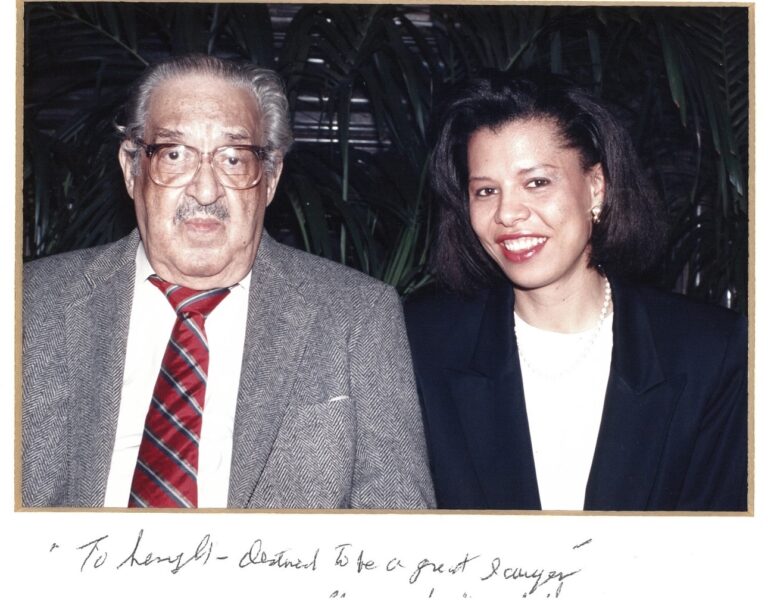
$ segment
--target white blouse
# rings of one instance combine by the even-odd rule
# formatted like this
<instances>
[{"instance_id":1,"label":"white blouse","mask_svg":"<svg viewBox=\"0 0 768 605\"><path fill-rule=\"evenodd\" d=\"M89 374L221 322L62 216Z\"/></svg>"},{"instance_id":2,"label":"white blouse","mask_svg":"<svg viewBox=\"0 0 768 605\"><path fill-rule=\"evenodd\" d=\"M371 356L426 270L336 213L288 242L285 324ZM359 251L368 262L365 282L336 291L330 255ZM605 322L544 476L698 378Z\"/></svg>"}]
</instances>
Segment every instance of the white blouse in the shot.
<instances>
[{"instance_id":1,"label":"white blouse","mask_svg":"<svg viewBox=\"0 0 768 605\"><path fill-rule=\"evenodd\" d=\"M612 354L612 327L613 315L611 311L600 325L586 332L571 334L546 331L530 326L515 313L515 326L521 365L526 408L542 510L583 510L586 487L591 467L602 414Z\"/></svg>"}]
</instances>

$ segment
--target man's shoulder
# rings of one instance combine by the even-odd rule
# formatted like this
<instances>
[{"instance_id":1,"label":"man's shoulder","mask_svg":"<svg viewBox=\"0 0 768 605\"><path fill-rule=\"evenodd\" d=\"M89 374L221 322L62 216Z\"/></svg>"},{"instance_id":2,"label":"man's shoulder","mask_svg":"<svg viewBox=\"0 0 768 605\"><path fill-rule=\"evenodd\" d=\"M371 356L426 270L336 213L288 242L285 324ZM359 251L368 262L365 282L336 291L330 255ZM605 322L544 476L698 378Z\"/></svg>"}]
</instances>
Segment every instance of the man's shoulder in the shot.
<instances>
[{"instance_id":1,"label":"man's shoulder","mask_svg":"<svg viewBox=\"0 0 768 605\"><path fill-rule=\"evenodd\" d=\"M340 303L346 301L359 303L365 301L372 304L388 291L393 291L392 287L362 272L334 261L282 244L270 239L268 244L270 260L277 272L296 286L304 296L313 299L334 300Z\"/></svg>"},{"instance_id":2,"label":"man's shoulder","mask_svg":"<svg viewBox=\"0 0 768 605\"><path fill-rule=\"evenodd\" d=\"M133 260L139 237L135 231L116 242L79 250L57 254L26 262L23 269L23 286L26 299L42 291L54 294L70 289L83 281L86 275L110 275L125 263Z\"/></svg>"},{"instance_id":3,"label":"man's shoulder","mask_svg":"<svg viewBox=\"0 0 768 605\"><path fill-rule=\"evenodd\" d=\"M80 272L92 263L95 258L104 253L105 247L106 249L110 244L56 254L25 262L24 267L25 286L32 280L37 278L54 279L58 277L67 277Z\"/></svg>"},{"instance_id":4,"label":"man's shoulder","mask_svg":"<svg viewBox=\"0 0 768 605\"><path fill-rule=\"evenodd\" d=\"M106 269L115 268L115 263L127 258L132 259L139 241L136 231L115 242L59 254L55 254L24 263L24 273L25 285L28 279L51 279L62 278L67 279L77 275L81 275L92 267L97 269L102 268Z\"/></svg>"}]
</instances>

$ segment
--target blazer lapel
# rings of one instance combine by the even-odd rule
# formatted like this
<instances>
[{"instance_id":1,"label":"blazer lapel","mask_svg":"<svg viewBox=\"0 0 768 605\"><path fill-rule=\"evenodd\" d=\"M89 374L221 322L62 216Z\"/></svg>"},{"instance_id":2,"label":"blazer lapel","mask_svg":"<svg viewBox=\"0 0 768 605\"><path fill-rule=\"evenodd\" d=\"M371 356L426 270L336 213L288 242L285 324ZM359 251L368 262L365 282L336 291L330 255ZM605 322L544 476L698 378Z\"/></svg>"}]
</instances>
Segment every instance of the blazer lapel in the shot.
<instances>
[{"instance_id":1,"label":"blazer lapel","mask_svg":"<svg viewBox=\"0 0 768 605\"><path fill-rule=\"evenodd\" d=\"M478 309L472 312L483 313L469 361L460 365L464 369L449 371L453 403L460 418L466 439L466 448L475 468L480 489L485 499L484 506L488 508L507 509L539 509L540 505L535 470L514 331L513 309L514 305L513 290L507 284L491 291L485 300L476 302Z\"/></svg>"},{"instance_id":2,"label":"blazer lapel","mask_svg":"<svg viewBox=\"0 0 768 605\"><path fill-rule=\"evenodd\" d=\"M647 313L641 302L619 282L614 285L614 337L611 369L600 428L585 498L585 510L646 510L652 491L656 473L663 451L671 418L685 383L683 376L665 376L658 358L653 332Z\"/></svg>"},{"instance_id":3,"label":"blazer lapel","mask_svg":"<svg viewBox=\"0 0 768 605\"><path fill-rule=\"evenodd\" d=\"M229 507L245 509L252 497L274 444L284 417L306 344L308 329L316 313L316 309L310 308L301 294L297 277L291 274L289 265L281 266L279 246L264 232L252 273L242 367L233 438L233 454L230 482Z\"/></svg>"},{"instance_id":4,"label":"blazer lapel","mask_svg":"<svg viewBox=\"0 0 768 605\"><path fill-rule=\"evenodd\" d=\"M97 257L97 261L85 270L83 279L73 285L74 289L63 297L73 301L64 311L71 399L68 418L69 436L67 457L71 461L68 500L76 506L101 507L103 503L114 443L121 393L135 271L135 254L139 239L136 231L116 244L105 255Z\"/></svg>"}]
</instances>

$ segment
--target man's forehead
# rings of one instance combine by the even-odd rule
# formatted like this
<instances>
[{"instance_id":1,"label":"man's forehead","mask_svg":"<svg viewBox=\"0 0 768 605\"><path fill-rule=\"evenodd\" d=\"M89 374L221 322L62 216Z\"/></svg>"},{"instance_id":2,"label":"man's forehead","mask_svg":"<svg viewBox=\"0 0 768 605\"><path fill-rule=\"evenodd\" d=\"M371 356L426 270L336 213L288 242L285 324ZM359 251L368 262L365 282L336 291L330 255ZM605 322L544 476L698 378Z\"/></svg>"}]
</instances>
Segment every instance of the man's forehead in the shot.
<instances>
[{"instance_id":1,"label":"man's forehead","mask_svg":"<svg viewBox=\"0 0 768 605\"><path fill-rule=\"evenodd\" d=\"M190 74L170 78L158 84L151 94L147 108L145 128L154 136L172 140L188 135L193 131L198 133L201 127L215 130L216 134L232 142L238 142L251 139L258 134L260 121L258 105L252 92L244 87L227 81L219 77L205 74Z\"/></svg>"},{"instance_id":2,"label":"man's forehead","mask_svg":"<svg viewBox=\"0 0 768 605\"><path fill-rule=\"evenodd\" d=\"M170 128L159 125L155 125L150 122L149 127L155 143L167 141L178 141L183 140L191 134L188 128ZM247 129L235 126L236 127L224 128L220 129L216 134L228 142L235 143L251 143L252 135Z\"/></svg>"}]
</instances>

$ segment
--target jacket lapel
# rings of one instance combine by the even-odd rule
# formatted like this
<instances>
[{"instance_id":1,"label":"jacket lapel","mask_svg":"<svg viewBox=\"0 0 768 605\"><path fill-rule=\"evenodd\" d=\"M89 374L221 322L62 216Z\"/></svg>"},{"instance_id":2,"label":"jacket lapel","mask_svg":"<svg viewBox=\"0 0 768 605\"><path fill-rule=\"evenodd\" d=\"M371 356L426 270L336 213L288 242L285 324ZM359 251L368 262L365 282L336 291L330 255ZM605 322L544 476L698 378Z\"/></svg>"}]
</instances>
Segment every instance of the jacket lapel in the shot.
<instances>
[{"instance_id":1,"label":"jacket lapel","mask_svg":"<svg viewBox=\"0 0 768 605\"><path fill-rule=\"evenodd\" d=\"M585 508L591 510L645 510L652 496L657 469L663 453L670 421L685 384L684 376L665 376L658 356L653 332L645 307L631 289L617 281L614 285L614 338L611 369L600 428L585 498ZM512 316L514 301L511 286L490 291L486 298L468 303L476 307L469 312L483 315L473 345L468 343L469 359L456 365L459 369L448 371L454 405L465 434L467 454L473 462L485 507L508 509L539 509L540 504Z\"/></svg>"},{"instance_id":2,"label":"jacket lapel","mask_svg":"<svg viewBox=\"0 0 768 605\"><path fill-rule=\"evenodd\" d=\"M487 298L471 303L477 308L469 310L468 316L477 313L482 315L468 362L458 366L469 370L449 370L453 403L464 430L467 452L473 462L485 507L505 509L538 509L540 505L535 470L514 331L513 309L514 301L512 288L505 285L489 292Z\"/></svg>"},{"instance_id":3,"label":"jacket lapel","mask_svg":"<svg viewBox=\"0 0 768 605\"><path fill-rule=\"evenodd\" d=\"M83 279L73 283L73 290L65 295L62 299L75 301L64 309L67 350L67 363L72 396L68 409L68 456L70 472L68 501L76 506L101 507L103 503L114 443L121 392L135 271L135 255L139 240L138 233L134 233L114 244L105 254L96 256L96 262L85 269Z\"/></svg>"},{"instance_id":4,"label":"jacket lapel","mask_svg":"<svg viewBox=\"0 0 768 605\"><path fill-rule=\"evenodd\" d=\"M585 508L592 510L645 510L649 503L657 470L664 448L670 421L685 383L683 376L665 376L658 357L652 327L645 308L637 297L619 282L613 284L614 302L614 337L611 369L600 428L585 498Z\"/></svg>"},{"instance_id":5,"label":"jacket lapel","mask_svg":"<svg viewBox=\"0 0 768 605\"><path fill-rule=\"evenodd\" d=\"M252 497L274 444L284 417L306 344L309 327L316 313L316 309L310 308L300 291L300 276L291 272L291 265L282 259L283 253L279 245L264 232L252 273L243 358L233 437L233 454L230 482L229 507L245 509Z\"/></svg>"}]
</instances>

